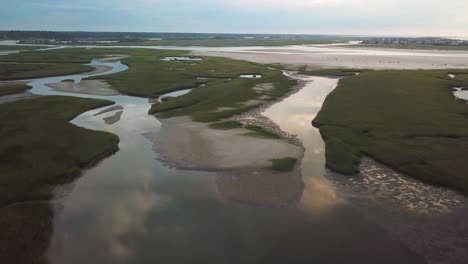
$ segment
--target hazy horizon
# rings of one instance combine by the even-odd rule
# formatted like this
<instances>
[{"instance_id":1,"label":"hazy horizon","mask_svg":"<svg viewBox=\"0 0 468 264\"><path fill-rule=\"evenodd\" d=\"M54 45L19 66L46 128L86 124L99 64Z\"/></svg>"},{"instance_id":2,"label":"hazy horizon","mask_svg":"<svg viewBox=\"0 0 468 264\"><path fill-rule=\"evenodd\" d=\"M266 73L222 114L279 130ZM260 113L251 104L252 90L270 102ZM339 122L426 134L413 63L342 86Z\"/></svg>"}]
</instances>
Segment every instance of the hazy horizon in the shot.
<instances>
[{"instance_id":1,"label":"hazy horizon","mask_svg":"<svg viewBox=\"0 0 468 264\"><path fill-rule=\"evenodd\" d=\"M197 33L283 34L363 35L368 36L435 36L468 38L468 17L463 14L468 8L468 1L460 0L450 0L446 1L434 0L425 1L421 0L408 1L400 0L292 0L288 1L272 0L235 1L221 0L206 0L202 1L184 0L175 1L163 0L120 0L95 2L90 0L72 1L68 0L18 1L13 2L4 0L0 0L0 4L5 7L0 10L0 28L7 30L91 31L134 32L174 32Z\"/></svg>"}]
</instances>

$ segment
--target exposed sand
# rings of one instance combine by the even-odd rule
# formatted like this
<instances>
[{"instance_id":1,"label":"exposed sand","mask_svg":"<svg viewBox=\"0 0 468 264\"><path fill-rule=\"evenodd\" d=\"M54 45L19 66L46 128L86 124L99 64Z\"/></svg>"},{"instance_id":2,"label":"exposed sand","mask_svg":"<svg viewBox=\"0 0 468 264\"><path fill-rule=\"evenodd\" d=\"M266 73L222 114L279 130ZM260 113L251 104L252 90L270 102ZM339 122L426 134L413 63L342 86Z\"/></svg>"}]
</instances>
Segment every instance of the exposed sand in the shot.
<instances>
[{"instance_id":1,"label":"exposed sand","mask_svg":"<svg viewBox=\"0 0 468 264\"><path fill-rule=\"evenodd\" d=\"M301 46L289 46L291 47L255 49L243 49L233 50L219 48L217 49L194 50L193 55L214 56L218 56L251 61L264 64L277 63L285 64L291 67L297 67L302 65L306 65L313 68L335 68L339 67L352 68L393 69L436 69L459 68L468 68L468 51L442 51L420 50L408 50L386 49L333 47Z\"/></svg>"},{"instance_id":2,"label":"exposed sand","mask_svg":"<svg viewBox=\"0 0 468 264\"><path fill-rule=\"evenodd\" d=\"M112 96L120 94L116 90L111 89L109 84L102 80L83 80L79 83L75 83L70 81L64 81L57 83L47 84L45 85L57 91L64 92L84 94L95 95Z\"/></svg>"},{"instance_id":3,"label":"exposed sand","mask_svg":"<svg viewBox=\"0 0 468 264\"><path fill-rule=\"evenodd\" d=\"M281 140L266 139L249 137L242 135L250 131L244 129L222 130L209 129L208 124L193 122L187 117L177 117L163 120L160 133L146 135L153 143L156 151L159 155L160 159L173 166L186 169L222 170L254 168L271 168L271 159L289 157L295 157L299 159L302 155L302 149L298 147Z\"/></svg>"}]
</instances>

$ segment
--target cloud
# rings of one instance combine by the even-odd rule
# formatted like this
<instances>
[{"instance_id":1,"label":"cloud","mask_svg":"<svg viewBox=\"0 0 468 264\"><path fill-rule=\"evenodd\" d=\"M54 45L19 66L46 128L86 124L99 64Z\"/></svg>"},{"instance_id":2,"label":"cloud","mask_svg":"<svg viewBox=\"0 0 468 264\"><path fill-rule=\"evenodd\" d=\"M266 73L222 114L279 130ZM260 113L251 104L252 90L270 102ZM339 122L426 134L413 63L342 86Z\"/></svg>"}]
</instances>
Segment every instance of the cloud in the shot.
<instances>
[{"instance_id":1,"label":"cloud","mask_svg":"<svg viewBox=\"0 0 468 264\"><path fill-rule=\"evenodd\" d=\"M57 28L40 28L66 30L70 28L88 30L165 31L208 32L285 33L315 33L392 34L397 35L403 32L414 32L410 34L436 34L453 35L467 34L468 20L466 13L468 9L468 1L464 0L295 0L115 0L111 1L79 0L19 0L15 1L0 0L0 6L6 6L0 10L0 25L12 25L16 28L23 28L27 29L27 25L52 25ZM65 22L49 23L51 19L48 15L55 13L68 14L76 19Z\"/></svg>"}]
</instances>

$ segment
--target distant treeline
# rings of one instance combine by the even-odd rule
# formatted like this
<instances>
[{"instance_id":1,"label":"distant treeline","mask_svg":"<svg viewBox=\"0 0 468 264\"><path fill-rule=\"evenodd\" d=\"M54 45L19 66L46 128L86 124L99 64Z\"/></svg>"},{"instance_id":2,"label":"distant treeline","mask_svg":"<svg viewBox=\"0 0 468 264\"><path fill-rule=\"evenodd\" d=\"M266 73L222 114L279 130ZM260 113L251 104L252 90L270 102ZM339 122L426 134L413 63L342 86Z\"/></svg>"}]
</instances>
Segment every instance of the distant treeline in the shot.
<instances>
[{"instance_id":1,"label":"distant treeline","mask_svg":"<svg viewBox=\"0 0 468 264\"><path fill-rule=\"evenodd\" d=\"M260 38L283 39L318 39L322 38L327 39L331 37L335 39L339 38L348 39L351 37L347 36L312 35L302 35L298 34L292 35L270 34L230 34L208 33L160 33L138 32L104 32L58 31L13 31L0 31L0 39L9 40L51 39L61 41L94 40L110 41L115 40L142 40L153 39L176 40L210 39L237 39Z\"/></svg>"},{"instance_id":2,"label":"distant treeline","mask_svg":"<svg viewBox=\"0 0 468 264\"><path fill-rule=\"evenodd\" d=\"M468 41L456 39L442 38L436 37L414 38L392 37L381 37L379 38L371 38L363 41L362 44L375 45L430 45L453 46L468 46Z\"/></svg>"}]
</instances>

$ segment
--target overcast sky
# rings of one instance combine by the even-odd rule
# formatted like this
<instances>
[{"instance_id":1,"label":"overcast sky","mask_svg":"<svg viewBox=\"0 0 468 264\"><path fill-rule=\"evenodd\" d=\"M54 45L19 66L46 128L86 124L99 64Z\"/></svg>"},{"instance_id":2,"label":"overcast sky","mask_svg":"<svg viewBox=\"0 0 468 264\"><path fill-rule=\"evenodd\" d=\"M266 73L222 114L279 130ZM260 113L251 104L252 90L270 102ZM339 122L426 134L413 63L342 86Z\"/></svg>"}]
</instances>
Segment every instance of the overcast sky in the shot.
<instances>
[{"instance_id":1,"label":"overcast sky","mask_svg":"<svg viewBox=\"0 0 468 264\"><path fill-rule=\"evenodd\" d=\"M177 32L215 32L238 33L296 33L390 35L429 35L452 36L468 36L468 0L0 0L0 29L116 31Z\"/></svg>"}]
</instances>

